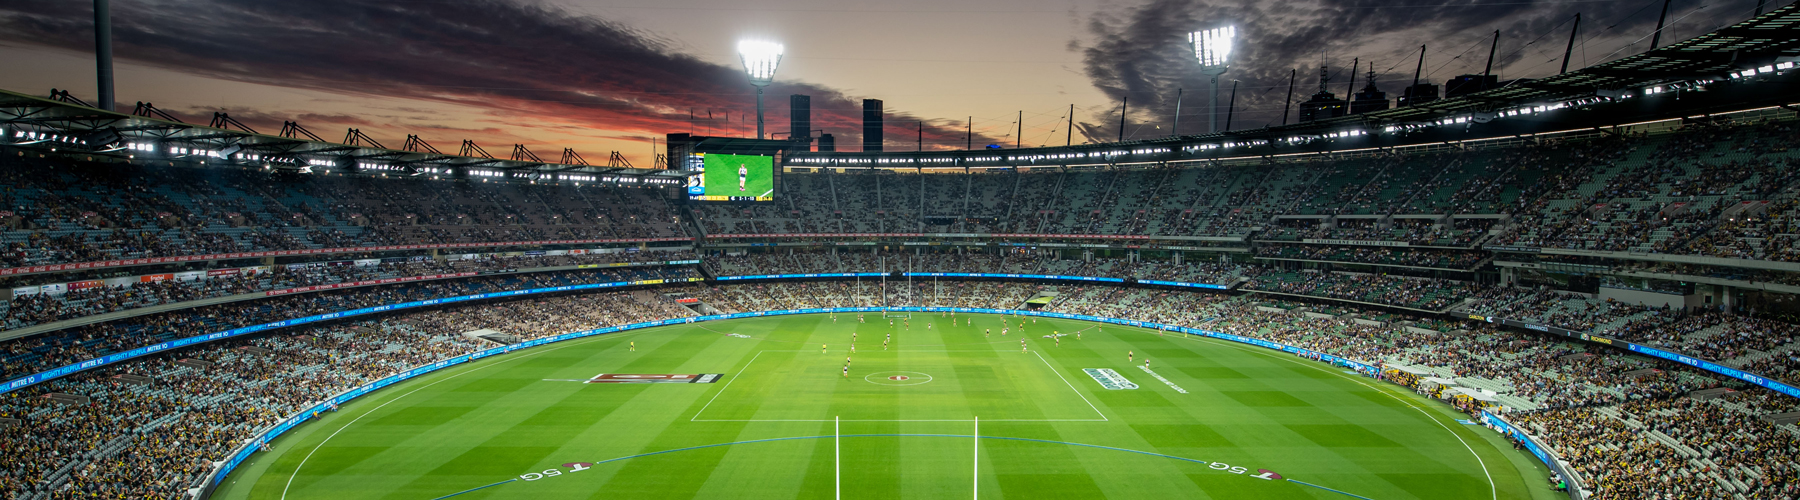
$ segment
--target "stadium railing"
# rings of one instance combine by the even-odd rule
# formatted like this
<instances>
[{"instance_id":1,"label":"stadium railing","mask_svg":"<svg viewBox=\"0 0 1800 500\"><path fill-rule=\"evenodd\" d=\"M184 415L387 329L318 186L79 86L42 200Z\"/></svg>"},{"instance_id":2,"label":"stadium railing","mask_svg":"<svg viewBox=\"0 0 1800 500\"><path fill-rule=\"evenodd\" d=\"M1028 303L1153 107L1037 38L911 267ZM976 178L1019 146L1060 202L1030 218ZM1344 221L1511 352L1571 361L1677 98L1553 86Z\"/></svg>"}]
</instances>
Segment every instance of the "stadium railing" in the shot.
<instances>
[{"instance_id":1,"label":"stadium railing","mask_svg":"<svg viewBox=\"0 0 1800 500\"><path fill-rule=\"evenodd\" d=\"M1800 398L1800 389L1779 381L1774 378L1726 366L1704 359L1664 348L1651 347L1619 339L1605 337L1558 327L1534 324L1505 318L1475 315L1467 315L1468 319L1483 321L1580 340L1590 343L1606 345L1614 348L1667 360L1746 382L1791 397Z\"/></svg>"},{"instance_id":2,"label":"stadium railing","mask_svg":"<svg viewBox=\"0 0 1800 500\"><path fill-rule=\"evenodd\" d=\"M451 304L469 301L550 293L661 284L676 282L699 282L701 278L691 277L676 279L659 279L588 284L505 291L391 304L341 311L254 325L148 345L13 379L0 386L1 394L87 370L157 353L212 341L288 327L394 311Z\"/></svg>"},{"instance_id":3,"label":"stadium railing","mask_svg":"<svg viewBox=\"0 0 1800 500\"><path fill-rule=\"evenodd\" d=\"M1512 424L1499 415L1483 410L1478 414L1483 423L1490 426L1501 433L1520 442L1525 448L1567 482L1567 492L1571 500L1584 500L1588 494L1585 481L1575 468L1553 452L1551 448L1540 443L1522 428Z\"/></svg>"}]
</instances>

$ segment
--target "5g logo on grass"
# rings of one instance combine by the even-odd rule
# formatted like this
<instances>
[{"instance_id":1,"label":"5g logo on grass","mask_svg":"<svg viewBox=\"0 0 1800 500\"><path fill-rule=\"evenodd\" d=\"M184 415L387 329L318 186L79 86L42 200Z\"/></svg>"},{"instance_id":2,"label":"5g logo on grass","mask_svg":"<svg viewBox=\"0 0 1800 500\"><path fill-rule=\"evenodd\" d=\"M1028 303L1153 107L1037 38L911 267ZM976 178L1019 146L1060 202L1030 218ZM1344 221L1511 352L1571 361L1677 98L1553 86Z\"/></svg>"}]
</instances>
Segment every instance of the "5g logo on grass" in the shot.
<instances>
[{"instance_id":1,"label":"5g logo on grass","mask_svg":"<svg viewBox=\"0 0 1800 500\"><path fill-rule=\"evenodd\" d=\"M1232 466L1228 464L1219 462L1213 462L1207 465L1211 469L1229 473L1242 475L1248 472L1247 467L1237 466ZM1257 479L1270 480L1276 480L1283 479L1282 475L1266 469L1257 469L1258 474L1249 476Z\"/></svg>"},{"instance_id":2,"label":"5g logo on grass","mask_svg":"<svg viewBox=\"0 0 1800 500\"><path fill-rule=\"evenodd\" d=\"M556 469L548 469L541 472L534 472L521 475L519 478L525 481L533 481L556 476L562 475L563 471ZM592 467L593 463L580 462L562 464L561 466L571 468L566 472L577 472L587 470Z\"/></svg>"},{"instance_id":3,"label":"5g logo on grass","mask_svg":"<svg viewBox=\"0 0 1800 500\"><path fill-rule=\"evenodd\" d=\"M1235 474L1243 474L1247 472L1247 468L1240 466L1231 466L1227 464L1219 462L1213 462L1209 464L1209 468L1216 470L1223 471Z\"/></svg>"}]
</instances>

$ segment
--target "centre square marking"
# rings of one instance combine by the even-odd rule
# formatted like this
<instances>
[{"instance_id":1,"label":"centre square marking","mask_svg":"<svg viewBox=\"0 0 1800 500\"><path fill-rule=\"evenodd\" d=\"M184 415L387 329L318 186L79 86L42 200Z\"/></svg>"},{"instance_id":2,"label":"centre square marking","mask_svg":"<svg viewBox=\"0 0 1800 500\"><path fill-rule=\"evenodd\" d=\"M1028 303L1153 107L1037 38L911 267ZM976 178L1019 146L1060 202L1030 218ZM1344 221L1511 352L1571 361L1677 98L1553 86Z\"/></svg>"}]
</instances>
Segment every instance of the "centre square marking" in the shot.
<instances>
[{"instance_id":1,"label":"centre square marking","mask_svg":"<svg viewBox=\"0 0 1800 500\"><path fill-rule=\"evenodd\" d=\"M1019 421L1046 422L1107 421L1106 417L1062 372L1037 353L1019 356L960 356L951 351L907 351L904 360L875 353L856 358L848 379L844 378L841 358L814 350L764 350L751 357L736 373L727 378L708 401L689 419L693 422L818 422L847 421L970 421L978 414L983 421ZM976 381L992 382L990 373L1008 373L1021 377L1020 381L1005 380L985 388L992 397L968 397L958 379L961 371L977 374ZM868 397L900 395L910 398L906 405L862 404ZM992 353L991 348L966 352ZM902 375L906 380L890 379Z\"/></svg>"},{"instance_id":2,"label":"centre square marking","mask_svg":"<svg viewBox=\"0 0 1800 500\"><path fill-rule=\"evenodd\" d=\"M902 371L874 372L863 377L865 381L873 384L891 386L907 386L924 384L933 381L932 377L928 374L920 372Z\"/></svg>"}]
</instances>

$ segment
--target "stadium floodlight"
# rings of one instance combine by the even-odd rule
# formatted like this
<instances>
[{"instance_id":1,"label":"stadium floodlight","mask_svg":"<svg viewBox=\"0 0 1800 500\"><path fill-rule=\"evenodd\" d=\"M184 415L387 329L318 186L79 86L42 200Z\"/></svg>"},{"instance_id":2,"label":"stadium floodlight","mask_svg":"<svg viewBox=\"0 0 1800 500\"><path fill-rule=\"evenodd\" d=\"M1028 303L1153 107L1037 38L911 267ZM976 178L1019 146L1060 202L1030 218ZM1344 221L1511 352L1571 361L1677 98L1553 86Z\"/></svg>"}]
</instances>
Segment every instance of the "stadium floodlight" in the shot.
<instances>
[{"instance_id":1,"label":"stadium floodlight","mask_svg":"<svg viewBox=\"0 0 1800 500\"><path fill-rule=\"evenodd\" d=\"M765 87L771 83L784 51L783 45L777 42L744 40L739 42L738 47L740 58L750 82L757 90L757 139L764 139L764 116L763 93Z\"/></svg>"},{"instance_id":2,"label":"stadium floodlight","mask_svg":"<svg viewBox=\"0 0 1800 500\"><path fill-rule=\"evenodd\" d=\"M1194 49L1196 57L1201 65L1208 68L1218 67L1222 68L1228 65L1230 55L1232 51L1235 37L1235 27L1231 26L1217 28L1190 33L1189 37Z\"/></svg>"},{"instance_id":3,"label":"stadium floodlight","mask_svg":"<svg viewBox=\"0 0 1800 500\"><path fill-rule=\"evenodd\" d=\"M1203 72L1211 77L1212 92L1209 116L1209 133L1217 133L1217 109L1219 89L1219 76L1226 72L1235 40L1235 26L1227 26L1189 33L1189 40Z\"/></svg>"}]
</instances>

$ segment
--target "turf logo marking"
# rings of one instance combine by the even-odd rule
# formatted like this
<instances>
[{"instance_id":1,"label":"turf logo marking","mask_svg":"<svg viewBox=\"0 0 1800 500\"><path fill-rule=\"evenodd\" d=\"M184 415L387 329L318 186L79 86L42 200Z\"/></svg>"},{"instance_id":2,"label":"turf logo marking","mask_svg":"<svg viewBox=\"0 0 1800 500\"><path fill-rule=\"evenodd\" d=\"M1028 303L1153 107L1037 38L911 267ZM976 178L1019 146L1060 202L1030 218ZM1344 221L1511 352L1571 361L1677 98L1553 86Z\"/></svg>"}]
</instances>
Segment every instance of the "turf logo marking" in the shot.
<instances>
[{"instance_id":1,"label":"turf logo marking","mask_svg":"<svg viewBox=\"0 0 1800 500\"><path fill-rule=\"evenodd\" d=\"M1241 475L1247 473L1247 468L1240 466L1232 466L1228 464L1220 462L1212 462L1208 464L1208 468L1229 473ZM1262 478L1266 480L1270 478ZM1259 476L1251 476L1254 477L1261 477Z\"/></svg>"},{"instance_id":2,"label":"turf logo marking","mask_svg":"<svg viewBox=\"0 0 1800 500\"><path fill-rule=\"evenodd\" d=\"M1175 384L1162 376L1153 371L1149 368L1140 366L1139 368L1145 372L1179 393L1188 394L1188 391Z\"/></svg>"},{"instance_id":3,"label":"turf logo marking","mask_svg":"<svg viewBox=\"0 0 1800 500\"><path fill-rule=\"evenodd\" d=\"M1138 385L1130 381L1112 369L1100 368L1086 368L1082 371L1087 374L1106 389L1111 390L1130 390L1139 389Z\"/></svg>"},{"instance_id":4,"label":"turf logo marking","mask_svg":"<svg viewBox=\"0 0 1800 500\"><path fill-rule=\"evenodd\" d=\"M864 377L865 381L873 384L887 386L909 386L927 383L934 379L931 375L919 372L900 371L870 373Z\"/></svg>"},{"instance_id":5,"label":"turf logo marking","mask_svg":"<svg viewBox=\"0 0 1800 500\"><path fill-rule=\"evenodd\" d=\"M579 382L593 384L615 383L630 384L675 383L715 383L724 375L720 374L609 374L603 373L588 379L542 379L546 381L556 381Z\"/></svg>"},{"instance_id":6,"label":"turf logo marking","mask_svg":"<svg viewBox=\"0 0 1800 500\"><path fill-rule=\"evenodd\" d=\"M525 473L519 477L525 481L534 481L549 477L559 476L563 473L558 469L548 469L540 472Z\"/></svg>"},{"instance_id":7,"label":"turf logo marking","mask_svg":"<svg viewBox=\"0 0 1800 500\"><path fill-rule=\"evenodd\" d=\"M1344 495L1365 500L1372 500L1367 497L1289 478L1267 469L1256 469L1257 474L1250 475L1246 467L1146 451L1100 445L1017 437L944 434L858 434L842 435L827 435L780 437L701 445L657 451L591 462L576 462L561 464L569 469L566 473L583 471L598 465L645 457L688 451L749 444L801 440L876 437L913 437L966 438L1031 442L1110 450L1164 458L1197 464L1216 471L1270 481L1287 481ZM565 471L558 469L548 469L541 472L526 473L515 478L433 499L440 500L515 481L534 481L564 475Z\"/></svg>"},{"instance_id":8,"label":"turf logo marking","mask_svg":"<svg viewBox=\"0 0 1800 500\"><path fill-rule=\"evenodd\" d=\"M535 472L523 474L518 477L525 481L534 481L550 477L561 476L564 472L560 469L547 469L541 472ZM566 472L570 473L584 471L589 469L595 464L586 462L563 463L561 466L571 468Z\"/></svg>"}]
</instances>

